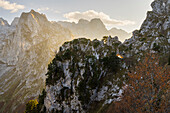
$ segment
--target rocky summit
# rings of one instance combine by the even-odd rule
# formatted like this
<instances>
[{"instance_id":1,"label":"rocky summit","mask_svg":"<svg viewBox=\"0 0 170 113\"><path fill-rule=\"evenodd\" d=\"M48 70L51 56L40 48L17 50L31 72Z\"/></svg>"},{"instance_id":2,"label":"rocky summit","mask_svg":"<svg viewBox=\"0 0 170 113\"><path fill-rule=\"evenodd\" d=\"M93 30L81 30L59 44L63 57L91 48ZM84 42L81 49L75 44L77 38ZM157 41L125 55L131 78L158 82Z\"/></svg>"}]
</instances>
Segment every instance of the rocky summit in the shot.
<instances>
[{"instance_id":1,"label":"rocky summit","mask_svg":"<svg viewBox=\"0 0 170 113\"><path fill-rule=\"evenodd\" d=\"M125 76L125 72L122 67L124 63L121 63L121 59L117 56L116 57L115 49L113 45L118 41L114 38L109 37L108 40L112 38L112 41L105 43L102 41L95 40L91 41L84 38L76 39L70 42L66 42L60 47L60 51L56 55L52 62L49 64L48 69L46 83L46 93L47 91L46 97L44 100L44 104L48 112L53 112L51 111L60 112L87 112L91 109L95 109L95 104L102 108L98 110L101 112L105 105L110 104L112 101L119 100L119 98L122 93L122 85L124 84Z\"/></svg>"},{"instance_id":2,"label":"rocky summit","mask_svg":"<svg viewBox=\"0 0 170 113\"><path fill-rule=\"evenodd\" d=\"M145 55L143 54L147 51L154 53L159 53L161 57L162 56L167 55L170 53L170 0L156 0L151 4L152 8L152 11L148 11L147 13L147 17L146 18L141 26L140 30L136 30L133 32L133 36L129 39L125 40L124 45L127 49L126 56L128 52L128 54L129 58L130 56L134 56L138 57L138 62L140 59L139 57Z\"/></svg>"}]
</instances>

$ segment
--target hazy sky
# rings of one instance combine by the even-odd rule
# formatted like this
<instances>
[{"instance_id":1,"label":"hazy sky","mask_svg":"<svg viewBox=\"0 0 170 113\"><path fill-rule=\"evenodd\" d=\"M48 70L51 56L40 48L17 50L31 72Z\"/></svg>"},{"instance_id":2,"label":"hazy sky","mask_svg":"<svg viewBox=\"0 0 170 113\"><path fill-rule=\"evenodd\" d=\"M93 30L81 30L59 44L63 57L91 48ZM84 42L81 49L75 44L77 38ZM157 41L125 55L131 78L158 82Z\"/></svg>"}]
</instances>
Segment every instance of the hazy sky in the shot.
<instances>
[{"instance_id":1,"label":"hazy sky","mask_svg":"<svg viewBox=\"0 0 170 113\"><path fill-rule=\"evenodd\" d=\"M106 24L107 28L115 27L123 29L129 32L130 32L141 27L140 26L146 17L146 12L151 9L150 3L154 0L0 0L0 16L11 23L14 17L18 17L20 16L22 12L28 12L32 9L39 12L46 14L47 18L50 20L57 21L61 20L76 21L81 18L87 19L89 20L93 18L101 18L102 21Z\"/></svg>"}]
</instances>

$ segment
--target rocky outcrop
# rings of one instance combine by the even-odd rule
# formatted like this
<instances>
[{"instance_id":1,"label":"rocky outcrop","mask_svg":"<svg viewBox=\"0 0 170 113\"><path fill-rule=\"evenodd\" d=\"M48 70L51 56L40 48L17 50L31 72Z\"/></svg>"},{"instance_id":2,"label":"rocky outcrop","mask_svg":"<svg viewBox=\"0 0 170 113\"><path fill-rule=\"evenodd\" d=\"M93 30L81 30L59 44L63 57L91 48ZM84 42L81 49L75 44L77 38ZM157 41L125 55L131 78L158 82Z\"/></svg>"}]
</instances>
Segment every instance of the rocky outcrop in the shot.
<instances>
[{"instance_id":1,"label":"rocky outcrop","mask_svg":"<svg viewBox=\"0 0 170 113\"><path fill-rule=\"evenodd\" d=\"M124 42L124 44L127 48L126 55L131 56L135 56L139 57L141 56L148 51L149 52L159 53L160 55L161 56L170 53L170 14L170 0L155 0L151 5L152 7L152 11L148 11L147 14L147 16L145 20L141 26L140 30L137 30L133 32L133 34L132 38L129 39ZM141 58L137 59L140 60L140 59Z\"/></svg>"},{"instance_id":2,"label":"rocky outcrop","mask_svg":"<svg viewBox=\"0 0 170 113\"><path fill-rule=\"evenodd\" d=\"M46 87L47 95L44 101L44 104L46 108L47 112L65 112L69 113L74 112L87 112L91 109L96 112L101 112L105 105L110 104L112 101L119 100L122 93L122 85L124 84L125 76L125 72L120 61L121 59L118 58L114 52L116 51L114 44L119 42L121 44L116 37L114 38L108 37L107 40L102 41L96 40L91 41L88 39L82 38L78 39L74 39L74 40L70 42L66 42L60 47L60 51L56 55L56 56L50 64L49 63L46 83ZM94 109L95 105L100 107L100 109Z\"/></svg>"},{"instance_id":3,"label":"rocky outcrop","mask_svg":"<svg viewBox=\"0 0 170 113\"><path fill-rule=\"evenodd\" d=\"M58 47L64 42L72 39L72 36L69 30L60 26L59 24L55 24L48 21L45 15L32 10L27 13L23 13L19 18L15 18L11 25L7 24L7 22L0 18L1 23L0 30L0 69L0 103L2 103L0 110L0 112L14 112L17 108L17 112L23 112L23 107L21 111L20 110L21 104L26 102L28 99L37 97L39 95L45 84L45 75L47 68L48 64L54 57Z\"/></svg>"}]
</instances>

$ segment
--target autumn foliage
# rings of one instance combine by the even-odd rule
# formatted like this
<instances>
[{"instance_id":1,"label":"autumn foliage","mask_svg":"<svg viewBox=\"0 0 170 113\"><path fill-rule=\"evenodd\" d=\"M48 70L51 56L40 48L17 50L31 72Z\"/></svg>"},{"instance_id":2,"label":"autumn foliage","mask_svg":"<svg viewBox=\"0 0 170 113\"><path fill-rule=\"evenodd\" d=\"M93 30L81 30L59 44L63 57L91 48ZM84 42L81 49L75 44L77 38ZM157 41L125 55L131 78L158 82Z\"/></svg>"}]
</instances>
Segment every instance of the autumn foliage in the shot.
<instances>
[{"instance_id":1,"label":"autumn foliage","mask_svg":"<svg viewBox=\"0 0 170 113\"><path fill-rule=\"evenodd\" d=\"M152 112L153 113L166 113L170 112L170 103L168 102L170 99L170 93L169 95L170 87L170 68L169 70L166 64L164 67L159 65L159 61L157 56L153 54L148 54L143 61L139 62L139 63L135 68L134 70L129 73L128 72L129 79L129 83L124 92L124 97L123 95L121 101L117 102L114 102L107 112L111 113L148 113Z\"/></svg>"},{"instance_id":2,"label":"autumn foliage","mask_svg":"<svg viewBox=\"0 0 170 113\"><path fill-rule=\"evenodd\" d=\"M24 113L36 113L37 109L38 102L35 98L35 100L30 100L26 105L26 109Z\"/></svg>"}]
</instances>

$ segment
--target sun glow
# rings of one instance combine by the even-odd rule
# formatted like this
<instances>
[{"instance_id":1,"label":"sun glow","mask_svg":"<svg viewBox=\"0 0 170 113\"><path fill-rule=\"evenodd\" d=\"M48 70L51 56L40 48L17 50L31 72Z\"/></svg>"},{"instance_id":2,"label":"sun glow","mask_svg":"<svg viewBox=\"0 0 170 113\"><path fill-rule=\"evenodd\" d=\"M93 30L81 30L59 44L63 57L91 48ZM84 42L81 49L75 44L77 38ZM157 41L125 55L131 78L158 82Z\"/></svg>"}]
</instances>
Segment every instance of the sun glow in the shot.
<instances>
[{"instance_id":1,"label":"sun glow","mask_svg":"<svg viewBox=\"0 0 170 113\"><path fill-rule=\"evenodd\" d=\"M4 27L5 24L1 19L1 25L3 25Z\"/></svg>"},{"instance_id":2,"label":"sun glow","mask_svg":"<svg viewBox=\"0 0 170 113\"><path fill-rule=\"evenodd\" d=\"M38 22L34 15L31 13L32 16L34 20L38 23Z\"/></svg>"},{"instance_id":3,"label":"sun glow","mask_svg":"<svg viewBox=\"0 0 170 113\"><path fill-rule=\"evenodd\" d=\"M119 54L115 55L122 59L124 57Z\"/></svg>"}]
</instances>

